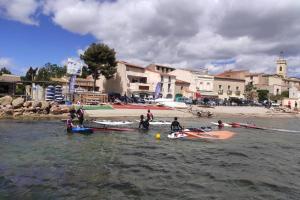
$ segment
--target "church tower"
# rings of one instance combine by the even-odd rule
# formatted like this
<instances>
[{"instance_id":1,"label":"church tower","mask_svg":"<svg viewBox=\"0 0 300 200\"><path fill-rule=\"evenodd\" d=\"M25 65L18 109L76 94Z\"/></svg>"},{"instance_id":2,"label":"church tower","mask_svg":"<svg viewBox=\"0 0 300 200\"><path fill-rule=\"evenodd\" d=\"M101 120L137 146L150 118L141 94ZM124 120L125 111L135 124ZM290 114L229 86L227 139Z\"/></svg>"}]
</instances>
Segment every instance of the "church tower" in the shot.
<instances>
[{"instance_id":1,"label":"church tower","mask_svg":"<svg viewBox=\"0 0 300 200\"><path fill-rule=\"evenodd\" d=\"M287 62L284 58L283 56L283 52L280 52L280 57L277 59L276 64L277 65L276 74L282 76L284 78L288 77L287 76Z\"/></svg>"}]
</instances>

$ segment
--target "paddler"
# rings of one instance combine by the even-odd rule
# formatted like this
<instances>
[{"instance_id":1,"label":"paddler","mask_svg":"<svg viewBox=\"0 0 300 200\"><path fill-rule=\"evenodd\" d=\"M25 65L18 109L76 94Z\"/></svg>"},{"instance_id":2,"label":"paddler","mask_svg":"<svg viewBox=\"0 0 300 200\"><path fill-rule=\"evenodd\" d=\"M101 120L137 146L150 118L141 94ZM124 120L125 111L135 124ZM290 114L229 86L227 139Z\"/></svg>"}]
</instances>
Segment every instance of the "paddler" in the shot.
<instances>
[{"instance_id":1,"label":"paddler","mask_svg":"<svg viewBox=\"0 0 300 200\"><path fill-rule=\"evenodd\" d=\"M222 121L220 120L218 120L218 128L220 129L224 128L224 125Z\"/></svg>"},{"instance_id":2,"label":"paddler","mask_svg":"<svg viewBox=\"0 0 300 200\"><path fill-rule=\"evenodd\" d=\"M84 112L82 104L77 111L77 113L76 111L79 122L79 126L82 127L83 127L84 116Z\"/></svg>"},{"instance_id":3,"label":"paddler","mask_svg":"<svg viewBox=\"0 0 300 200\"><path fill-rule=\"evenodd\" d=\"M177 121L178 119L179 118L175 117L173 122L171 124L171 131L173 132L178 131L183 129L179 122Z\"/></svg>"},{"instance_id":4,"label":"paddler","mask_svg":"<svg viewBox=\"0 0 300 200\"><path fill-rule=\"evenodd\" d=\"M148 119L144 120L144 115L141 115L140 117L139 130L141 128L147 130L149 129L149 123Z\"/></svg>"},{"instance_id":5,"label":"paddler","mask_svg":"<svg viewBox=\"0 0 300 200\"><path fill-rule=\"evenodd\" d=\"M153 121L154 118L152 112L151 114L150 109L148 109L147 116L147 120L149 121Z\"/></svg>"},{"instance_id":6,"label":"paddler","mask_svg":"<svg viewBox=\"0 0 300 200\"><path fill-rule=\"evenodd\" d=\"M72 128L74 127L73 122L72 123L73 118L71 114L69 114L69 117L66 122L67 127L67 131L68 133L72 133Z\"/></svg>"}]
</instances>

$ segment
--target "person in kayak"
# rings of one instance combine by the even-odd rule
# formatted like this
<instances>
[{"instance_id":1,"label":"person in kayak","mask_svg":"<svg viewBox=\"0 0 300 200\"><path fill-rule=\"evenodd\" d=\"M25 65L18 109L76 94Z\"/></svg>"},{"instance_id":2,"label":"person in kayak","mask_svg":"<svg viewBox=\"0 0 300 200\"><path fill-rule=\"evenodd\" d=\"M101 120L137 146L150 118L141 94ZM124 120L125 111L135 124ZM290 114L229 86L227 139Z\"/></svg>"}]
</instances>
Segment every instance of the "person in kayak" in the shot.
<instances>
[{"instance_id":1,"label":"person in kayak","mask_svg":"<svg viewBox=\"0 0 300 200\"><path fill-rule=\"evenodd\" d=\"M149 121L153 121L154 118L152 112L151 114L150 109L148 109L147 116L147 120Z\"/></svg>"},{"instance_id":2,"label":"person in kayak","mask_svg":"<svg viewBox=\"0 0 300 200\"><path fill-rule=\"evenodd\" d=\"M69 117L66 122L67 127L67 131L68 133L72 133L72 128L74 127L73 123L73 119L71 114L70 113Z\"/></svg>"},{"instance_id":3,"label":"person in kayak","mask_svg":"<svg viewBox=\"0 0 300 200\"><path fill-rule=\"evenodd\" d=\"M145 115L141 115L140 118L139 129L142 129L140 128L147 130L149 129L149 121L147 118L145 121L144 116Z\"/></svg>"},{"instance_id":4,"label":"person in kayak","mask_svg":"<svg viewBox=\"0 0 300 200\"><path fill-rule=\"evenodd\" d=\"M175 117L173 122L171 124L171 131L173 132L178 131L183 129L179 122L177 121L178 119L179 118Z\"/></svg>"},{"instance_id":5,"label":"person in kayak","mask_svg":"<svg viewBox=\"0 0 300 200\"><path fill-rule=\"evenodd\" d=\"M84 116L84 112L82 104L77 111L77 113L76 111L79 122L79 126L82 127L83 127Z\"/></svg>"},{"instance_id":6,"label":"person in kayak","mask_svg":"<svg viewBox=\"0 0 300 200\"><path fill-rule=\"evenodd\" d=\"M218 128L220 129L224 128L224 125L222 121L220 120L218 120Z\"/></svg>"}]
</instances>

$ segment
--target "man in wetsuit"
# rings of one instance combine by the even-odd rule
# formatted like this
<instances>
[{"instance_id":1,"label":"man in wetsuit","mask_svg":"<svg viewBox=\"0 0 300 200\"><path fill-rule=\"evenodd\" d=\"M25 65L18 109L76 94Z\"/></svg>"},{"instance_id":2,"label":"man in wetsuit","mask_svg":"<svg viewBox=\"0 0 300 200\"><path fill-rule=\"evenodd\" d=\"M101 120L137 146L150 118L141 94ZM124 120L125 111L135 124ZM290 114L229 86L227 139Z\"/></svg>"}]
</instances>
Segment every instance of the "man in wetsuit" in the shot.
<instances>
[{"instance_id":1,"label":"man in wetsuit","mask_svg":"<svg viewBox=\"0 0 300 200\"><path fill-rule=\"evenodd\" d=\"M139 130L141 128L147 130L149 129L149 123L148 119L144 120L144 115L141 115L140 117Z\"/></svg>"},{"instance_id":2,"label":"man in wetsuit","mask_svg":"<svg viewBox=\"0 0 300 200\"><path fill-rule=\"evenodd\" d=\"M76 113L77 113L77 115L79 122L79 126L82 127L83 127L84 116L84 112L82 104L79 109L78 109Z\"/></svg>"},{"instance_id":3,"label":"man in wetsuit","mask_svg":"<svg viewBox=\"0 0 300 200\"><path fill-rule=\"evenodd\" d=\"M179 122L177 121L177 117L175 117L174 120L171 125L171 131L173 132L178 131L183 129Z\"/></svg>"}]
</instances>

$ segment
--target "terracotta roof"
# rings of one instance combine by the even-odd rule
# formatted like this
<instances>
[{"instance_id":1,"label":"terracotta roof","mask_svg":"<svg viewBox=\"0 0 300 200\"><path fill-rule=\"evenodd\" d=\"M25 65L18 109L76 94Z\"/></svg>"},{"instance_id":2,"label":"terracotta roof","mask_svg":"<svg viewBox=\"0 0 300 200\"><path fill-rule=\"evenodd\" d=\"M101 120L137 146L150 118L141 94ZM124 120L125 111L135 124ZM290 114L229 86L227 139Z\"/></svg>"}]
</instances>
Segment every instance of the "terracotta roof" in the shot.
<instances>
[{"instance_id":1,"label":"terracotta roof","mask_svg":"<svg viewBox=\"0 0 300 200\"><path fill-rule=\"evenodd\" d=\"M176 79L175 85L176 84L191 84L188 82Z\"/></svg>"},{"instance_id":2,"label":"terracotta roof","mask_svg":"<svg viewBox=\"0 0 300 200\"><path fill-rule=\"evenodd\" d=\"M16 82L21 81L20 76L13 75L9 74L2 74L0 77L0 81L3 82Z\"/></svg>"},{"instance_id":3,"label":"terracotta roof","mask_svg":"<svg viewBox=\"0 0 300 200\"><path fill-rule=\"evenodd\" d=\"M241 79L229 77L217 76L219 75L213 77L219 79L224 79L237 81L241 81L245 82L245 80L243 79Z\"/></svg>"},{"instance_id":4,"label":"terracotta roof","mask_svg":"<svg viewBox=\"0 0 300 200\"><path fill-rule=\"evenodd\" d=\"M144 67L134 64L123 61L118 61L118 62L123 64L127 66L138 68L142 69L146 69Z\"/></svg>"}]
</instances>

